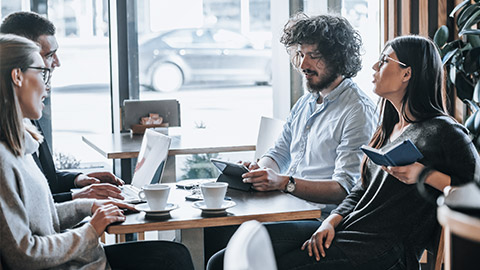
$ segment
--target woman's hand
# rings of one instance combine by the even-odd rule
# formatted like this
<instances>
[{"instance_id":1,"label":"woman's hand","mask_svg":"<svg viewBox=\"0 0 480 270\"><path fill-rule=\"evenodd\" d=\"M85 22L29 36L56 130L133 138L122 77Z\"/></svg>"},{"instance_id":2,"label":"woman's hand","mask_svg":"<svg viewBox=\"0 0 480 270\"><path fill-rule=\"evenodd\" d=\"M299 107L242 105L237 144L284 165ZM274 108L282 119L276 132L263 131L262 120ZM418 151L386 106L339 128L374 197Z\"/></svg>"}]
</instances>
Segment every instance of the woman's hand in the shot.
<instances>
[{"instance_id":1,"label":"woman's hand","mask_svg":"<svg viewBox=\"0 0 480 270\"><path fill-rule=\"evenodd\" d=\"M309 240L308 240L303 244L301 249L303 250L307 249L308 253L310 257L314 255L316 260L319 261L321 256L326 257L325 250L329 248L333 239L335 235L335 226L331 223L325 220L322 224L312 236Z\"/></svg>"},{"instance_id":2,"label":"woman's hand","mask_svg":"<svg viewBox=\"0 0 480 270\"><path fill-rule=\"evenodd\" d=\"M136 211L133 205L109 200L96 200L92 207L92 211L93 215L91 220L89 221L99 236L103 233L108 225L115 222L121 222L125 221L125 216L123 212L120 208L128 209Z\"/></svg>"},{"instance_id":3,"label":"woman's hand","mask_svg":"<svg viewBox=\"0 0 480 270\"><path fill-rule=\"evenodd\" d=\"M382 166L382 169L396 178L400 181L406 184L415 184L421 171L422 171L424 167L425 166L420 163L416 162L415 163L408 165L404 166L388 167Z\"/></svg>"}]
</instances>

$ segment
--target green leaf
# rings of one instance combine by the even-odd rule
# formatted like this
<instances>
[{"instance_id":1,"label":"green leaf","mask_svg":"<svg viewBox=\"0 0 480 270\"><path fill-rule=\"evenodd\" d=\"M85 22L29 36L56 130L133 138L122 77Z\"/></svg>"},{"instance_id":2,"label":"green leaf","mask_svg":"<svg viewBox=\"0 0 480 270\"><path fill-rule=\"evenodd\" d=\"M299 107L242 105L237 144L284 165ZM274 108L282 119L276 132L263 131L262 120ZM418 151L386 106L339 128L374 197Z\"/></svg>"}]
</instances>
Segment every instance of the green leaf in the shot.
<instances>
[{"instance_id":1,"label":"green leaf","mask_svg":"<svg viewBox=\"0 0 480 270\"><path fill-rule=\"evenodd\" d=\"M447 26L443 25L439 28L438 28L434 36L434 39L433 39L435 43L440 48L442 48L447 42L449 34L449 30L448 30Z\"/></svg>"},{"instance_id":2,"label":"green leaf","mask_svg":"<svg viewBox=\"0 0 480 270\"><path fill-rule=\"evenodd\" d=\"M449 62L454 55L459 51L459 48L456 48L456 49L449 52L445 54L445 55L442 60L442 64L444 65ZM453 79L452 81L454 81Z\"/></svg>"},{"instance_id":3,"label":"green leaf","mask_svg":"<svg viewBox=\"0 0 480 270\"><path fill-rule=\"evenodd\" d=\"M480 14L480 10L477 10L468 20L465 24L463 28L462 28L460 32L464 31L465 30L470 29L471 26L479 22L480 22L480 17L479 19Z\"/></svg>"},{"instance_id":4,"label":"green leaf","mask_svg":"<svg viewBox=\"0 0 480 270\"><path fill-rule=\"evenodd\" d=\"M470 4L470 0L466 0L464 1L455 7L452 11L449 16L452 17L454 17L454 14L463 7L468 4Z\"/></svg>"},{"instance_id":5,"label":"green leaf","mask_svg":"<svg viewBox=\"0 0 480 270\"><path fill-rule=\"evenodd\" d=\"M464 52L465 51L471 50L473 48L471 44L469 43L468 43L462 48L460 48L460 51Z\"/></svg>"},{"instance_id":6,"label":"green leaf","mask_svg":"<svg viewBox=\"0 0 480 270\"><path fill-rule=\"evenodd\" d=\"M457 73L455 66L453 65L451 65L449 70L449 74L448 78L449 78L451 82L455 84L456 80L456 71Z\"/></svg>"},{"instance_id":7,"label":"green leaf","mask_svg":"<svg viewBox=\"0 0 480 270\"><path fill-rule=\"evenodd\" d=\"M467 7L466 7L458 14L457 19L457 24L458 28L462 28L465 24L466 22L477 9L478 11L479 5L477 4L473 4L475 5L470 5Z\"/></svg>"},{"instance_id":8,"label":"green leaf","mask_svg":"<svg viewBox=\"0 0 480 270\"><path fill-rule=\"evenodd\" d=\"M468 29L466 30L465 30L459 33L459 36L468 35L480 35L480 29Z\"/></svg>"},{"instance_id":9,"label":"green leaf","mask_svg":"<svg viewBox=\"0 0 480 270\"><path fill-rule=\"evenodd\" d=\"M480 81L477 81L476 85L475 85L472 99L473 101L478 103L480 100Z\"/></svg>"},{"instance_id":10,"label":"green leaf","mask_svg":"<svg viewBox=\"0 0 480 270\"><path fill-rule=\"evenodd\" d=\"M471 31L475 30L476 34L470 33L464 35L467 35L467 39L469 44L474 48L480 47L480 37L477 35L480 35L480 30L478 29L467 30L470 31Z\"/></svg>"}]
</instances>

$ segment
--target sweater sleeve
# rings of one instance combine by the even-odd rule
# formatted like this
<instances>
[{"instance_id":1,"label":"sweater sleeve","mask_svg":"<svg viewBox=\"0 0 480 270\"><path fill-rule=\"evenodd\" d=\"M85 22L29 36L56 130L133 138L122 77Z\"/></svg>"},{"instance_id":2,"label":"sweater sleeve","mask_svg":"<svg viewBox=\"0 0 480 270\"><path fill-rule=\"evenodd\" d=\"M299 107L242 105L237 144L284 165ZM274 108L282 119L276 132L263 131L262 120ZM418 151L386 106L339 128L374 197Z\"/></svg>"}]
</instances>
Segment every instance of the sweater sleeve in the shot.
<instances>
[{"instance_id":1,"label":"sweater sleeve","mask_svg":"<svg viewBox=\"0 0 480 270\"><path fill-rule=\"evenodd\" d=\"M105 265L105 256L99 243L97 234L92 226L88 223L79 228L66 231L62 233L56 233L52 227L50 233L39 234L31 229L29 216L22 197L20 196L21 192L21 175L13 168L6 168L5 164L0 164L0 199L0 237L1 241L0 252L5 264L13 266L18 269L38 269L49 268L74 261L80 265L88 264L95 261ZM43 205L38 207L38 211L42 211L42 207L47 207Z\"/></svg>"},{"instance_id":2,"label":"sweater sleeve","mask_svg":"<svg viewBox=\"0 0 480 270\"><path fill-rule=\"evenodd\" d=\"M344 217L353 211L365 192L365 189L362 184L361 181L358 181L351 191L351 193L339 204L337 208L332 211L331 213L335 213L340 215Z\"/></svg>"},{"instance_id":3,"label":"sweater sleeve","mask_svg":"<svg viewBox=\"0 0 480 270\"><path fill-rule=\"evenodd\" d=\"M438 170L451 176L451 186L458 186L470 182L474 179L476 169L480 168L478 163L480 159L477 151L471 140L468 136L465 129L460 124L454 124L450 132L444 132L444 134L441 138L442 142L440 143L443 152L442 155L445 159L444 164L439 164L443 166L436 166Z\"/></svg>"},{"instance_id":4,"label":"sweater sleeve","mask_svg":"<svg viewBox=\"0 0 480 270\"><path fill-rule=\"evenodd\" d=\"M83 220L86 216L90 216L92 207L94 200L92 199L77 199L77 200L56 204L57 213L59 217L61 231L67 229L73 226Z\"/></svg>"}]
</instances>

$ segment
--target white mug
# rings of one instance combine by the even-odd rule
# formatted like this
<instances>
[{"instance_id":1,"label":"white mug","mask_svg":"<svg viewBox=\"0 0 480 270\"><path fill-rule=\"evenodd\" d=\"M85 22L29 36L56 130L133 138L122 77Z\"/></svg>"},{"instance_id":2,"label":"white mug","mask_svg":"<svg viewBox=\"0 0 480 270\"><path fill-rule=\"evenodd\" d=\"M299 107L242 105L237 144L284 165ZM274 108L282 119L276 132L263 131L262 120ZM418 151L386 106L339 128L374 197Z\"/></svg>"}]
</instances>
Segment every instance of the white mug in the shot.
<instances>
[{"instance_id":1,"label":"white mug","mask_svg":"<svg viewBox=\"0 0 480 270\"><path fill-rule=\"evenodd\" d=\"M212 209L216 209L221 208L227 190L228 184L229 183L221 182L214 182L212 183L202 183L200 186L206 207Z\"/></svg>"},{"instance_id":2,"label":"white mug","mask_svg":"<svg viewBox=\"0 0 480 270\"><path fill-rule=\"evenodd\" d=\"M170 189L170 186L161 184L150 184L142 187L142 189L139 193L139 196L142 200L146 200L151 211L160 211L165 209L166 207Z\"/></svg>"}]
</instances>

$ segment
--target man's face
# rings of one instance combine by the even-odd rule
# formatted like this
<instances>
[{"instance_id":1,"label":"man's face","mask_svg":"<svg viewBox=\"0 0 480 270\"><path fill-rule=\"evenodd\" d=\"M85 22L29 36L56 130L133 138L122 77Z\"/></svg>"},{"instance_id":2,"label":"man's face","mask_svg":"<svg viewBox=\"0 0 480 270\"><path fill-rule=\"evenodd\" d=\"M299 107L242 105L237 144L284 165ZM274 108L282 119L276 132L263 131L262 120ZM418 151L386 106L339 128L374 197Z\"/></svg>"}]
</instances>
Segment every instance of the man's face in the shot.
<instances>
[{"instance_id":1,"label":"man's face","mask_svg":"<svg viewBox=\"0 0 480 270\"><path fill-rule=\"evenodd\" d=\"M52 35L41 35L37 40L37 41L40 45L41 49L40 54L42 57L44 61L46 67L51 69L53 71L56 67L60 67L60 62L58 57L56 53L58 48L58 44L56 38Z\"/></svg>"},{"instance_id":2,"label":"man's face","mask_svg":"<svg viewBox=\"0 0 480 270\"><path fill-rule=\"evenodd\" d=\"M317 50L317 45L311 44L302 44L298 45L297 52L297 57L299 57L299 63L298 67L302 72L305 76L306 81L306 85L309 92L320 92L324 90L330 86L335 80L338 76L332 67L329 68L322 59L322 57Z\"/></svg>"}]
</instances>

